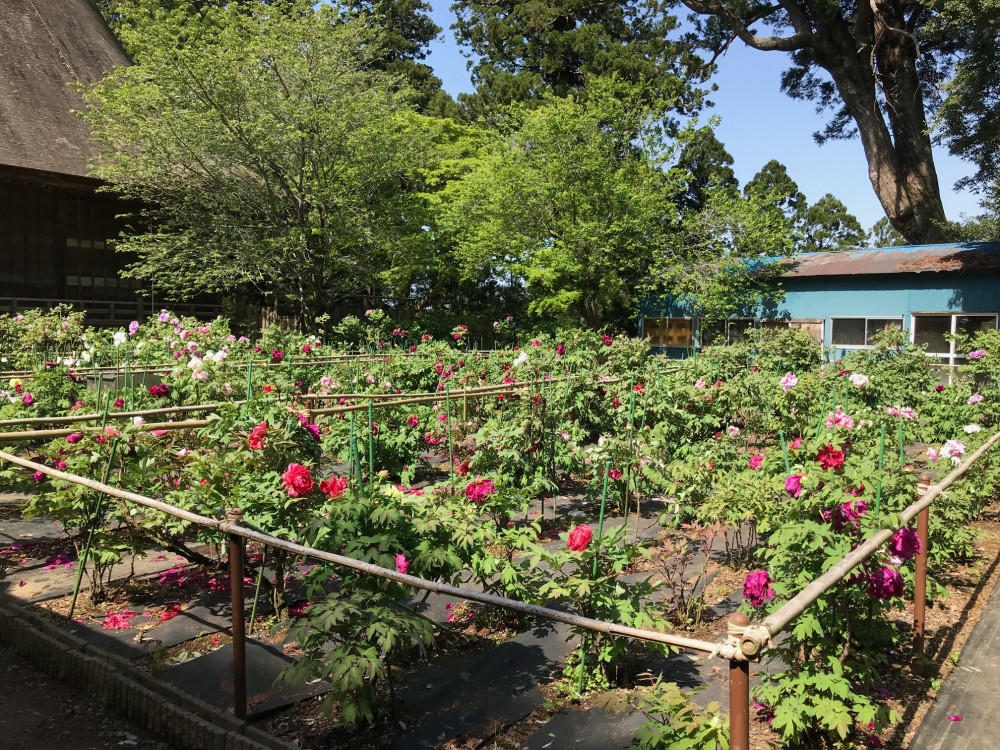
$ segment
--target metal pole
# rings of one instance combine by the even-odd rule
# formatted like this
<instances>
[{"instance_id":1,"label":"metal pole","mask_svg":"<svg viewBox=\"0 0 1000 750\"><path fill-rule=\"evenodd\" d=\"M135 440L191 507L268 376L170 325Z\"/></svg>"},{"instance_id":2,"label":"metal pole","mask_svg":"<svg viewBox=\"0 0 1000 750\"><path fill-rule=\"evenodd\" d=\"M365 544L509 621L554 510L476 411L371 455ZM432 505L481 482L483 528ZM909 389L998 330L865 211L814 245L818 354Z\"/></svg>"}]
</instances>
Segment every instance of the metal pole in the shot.
<instances>
[{"instance_id":1,"label":"metal pole","mask_svg":"<svg viewBox=\"0 0 1000 750\"><path fill-rule=\"evenodd\" d=\"M729 680L730 743L730 750L749 750L750 746L749 733L749 662L745 660L736 660L730 659ZM739 629L745 628L751 622L745 613L737 612L730 616L729 623Z\"/></svg>"},{"instance_id":2,"label":"metal pole","mask_svg":"<svg viewBox=\"0 0 1000 750\"><path fill-rule=\"evenodd\" d=\"M924 508L917 515L917 533L920 540L920 549L916 555L915 566L914 615L913 651L915 657L922 655L924 650L925 607L926 601L926 580L928 541L929 508ZM918 494L921 498L928 490L931 480L930 474L921 474L918 480Z\"/></svg>"},{"instance_id":3,"label":"metal pole","mask_svg":"<svg viewBox=\"0 0 1000 750\"><path fill-rule=\"evenodd\" d=\"M245 541L243 537L229 533L229 551L231 586L233 666L233 682L234 712L237 718L247 720L247 700L244 601L243 586L243 569L245 553ZM241 509L233 508L227 512L226 519L228 523L239 525L243 517Z\"/></svg>"}]
</instances>

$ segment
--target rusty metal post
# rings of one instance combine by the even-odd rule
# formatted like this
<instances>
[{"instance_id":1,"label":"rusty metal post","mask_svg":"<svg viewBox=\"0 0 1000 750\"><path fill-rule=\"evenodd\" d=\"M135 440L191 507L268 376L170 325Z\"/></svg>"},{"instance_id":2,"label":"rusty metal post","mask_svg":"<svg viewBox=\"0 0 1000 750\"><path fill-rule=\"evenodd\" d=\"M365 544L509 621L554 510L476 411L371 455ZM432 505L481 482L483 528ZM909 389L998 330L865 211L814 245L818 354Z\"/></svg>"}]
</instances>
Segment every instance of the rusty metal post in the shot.
<instances>
[{"instance_id":1,"label":"rusty metal post","mask_svg":"<svg viewBox=\"0 0 1000 750\"><path fill-rule=\"evenodd\" d=\"M925 508L917 515L917 532L920 543L920 548L915 559L915 571L913 651L915 656L922 655L924 650L924 637L926 594L926 578L928 543L929 508ZM918 497L922 497L927 491L931 482L931 476L923 473L918 480Z\"/></svg>"},{"instance_id":2,"label":"rusty metal post","mask_svg":"<svg viewBox=\"0 0 1000 750\"><path fill-rule=\"evenodd\" d=\"M749 750L750 745L749 734L750 729L749 720L750 703L749 698L749 661L730 659L729 682L730 750ZM737 629L741 630L751 623L749 619L743 612L736 612L728 618L731 629Z\"/></svg>"},{"instance_id":3,"label":"rusty metal post","mask_svg":"<svg viewBox=\"0 0 1000 750\"><path fill-rule=\"evenodd\" d=\"M234 534L229 534L229 550L232 616L233 678L234 712L237 718L247 720L247 700L244 595L243 588L245 548L245 539ZM233 508L227 512L226 521L237 525L241 523L243 516L241 509Z\"/></svg>"}]
</instances>

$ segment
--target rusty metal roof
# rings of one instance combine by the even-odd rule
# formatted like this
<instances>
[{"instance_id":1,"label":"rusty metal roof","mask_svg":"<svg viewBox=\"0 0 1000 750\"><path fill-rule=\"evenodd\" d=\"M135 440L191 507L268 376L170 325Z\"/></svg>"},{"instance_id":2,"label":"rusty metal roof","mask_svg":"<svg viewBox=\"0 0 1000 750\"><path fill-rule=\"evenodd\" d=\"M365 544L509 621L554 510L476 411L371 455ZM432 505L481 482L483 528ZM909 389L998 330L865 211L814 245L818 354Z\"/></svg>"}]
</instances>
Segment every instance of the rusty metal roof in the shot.
<instances>
[{"instance_id":1,"label":"rusty metal roof","mask_svg":"<svg viewBox=\"0 0 1000 750\"><path fill-rule=\"evenodd\" d=\"M85 108L81 96L69 86L70 82L94 83L115 67L130 64L116 38L91 0L0 0L0 165L80 176L87 175L87 159L96 154L96 147L88 142L89 128L83 120L71 111Z\"/></svg>"},{"instance_id":2,"label":"rusty metal roof","mask_svg":"<svg viewBox=\"0 0 1000 750\"><path fill-rule=\"evenodd\" d=\"M966 243L873 248L854 251L810 253L783 261L791 267L785 277L797 277L867 275L934 272L963 272L983 270L1000 270L1000 243L973 242Z\"/></svg>"}]
</instances>

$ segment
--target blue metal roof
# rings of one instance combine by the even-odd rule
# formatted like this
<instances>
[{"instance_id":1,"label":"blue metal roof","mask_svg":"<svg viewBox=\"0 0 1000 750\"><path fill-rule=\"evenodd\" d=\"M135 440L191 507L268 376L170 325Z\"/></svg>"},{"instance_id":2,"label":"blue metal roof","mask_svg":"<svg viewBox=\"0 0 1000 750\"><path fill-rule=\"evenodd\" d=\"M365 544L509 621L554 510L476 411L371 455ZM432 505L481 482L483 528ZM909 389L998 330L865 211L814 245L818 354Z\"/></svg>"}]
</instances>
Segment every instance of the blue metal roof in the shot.
<instances>
[{"instance_id":1,"label":"blue metal roof","mask_svg":"<svg viewBox=\"0 0 1000 750\"><path fill-rule=\"evenodd\" d=\"M982 270L1000 270L1000 243L994 242L957 243L876 248L848 251L810 253L777 260L790 266L785 278L820 276L841 276L910 273L939 272L960 272Z\"/></svg>"}]
</instances>

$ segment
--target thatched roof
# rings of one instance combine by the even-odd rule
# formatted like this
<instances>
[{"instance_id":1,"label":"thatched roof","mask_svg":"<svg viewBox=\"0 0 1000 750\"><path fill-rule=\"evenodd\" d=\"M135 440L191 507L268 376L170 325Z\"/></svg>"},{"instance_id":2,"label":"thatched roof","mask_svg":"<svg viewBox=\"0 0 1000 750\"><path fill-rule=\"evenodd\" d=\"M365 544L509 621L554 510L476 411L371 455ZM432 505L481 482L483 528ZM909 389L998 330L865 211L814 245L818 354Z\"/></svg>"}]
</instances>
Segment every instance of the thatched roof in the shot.
<instances>
[{"instance_id":1,"label":"thatched roof","mask_svg":"<svg viewBox=\"0 0 1000 750\"><path fill-rule=\"evenodd\" d=\"M84 121L71 111L83 109L82 98L68 84L72 82L92 83L115 67L130 63L114 35L91 0L0 0L0 165L79 176L87 174L87 159L95 154L94 146L88 143L89 130Z\"/></svg>"}]
</instances>

